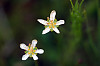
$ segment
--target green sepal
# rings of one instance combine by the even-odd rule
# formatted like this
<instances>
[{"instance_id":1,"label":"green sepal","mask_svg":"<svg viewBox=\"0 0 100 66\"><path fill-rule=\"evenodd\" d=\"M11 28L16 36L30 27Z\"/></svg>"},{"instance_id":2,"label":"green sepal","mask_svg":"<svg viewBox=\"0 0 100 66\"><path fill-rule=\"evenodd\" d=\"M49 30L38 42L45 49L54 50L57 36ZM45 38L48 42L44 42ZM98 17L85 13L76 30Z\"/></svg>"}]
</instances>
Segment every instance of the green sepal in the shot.
<instances>
[{"instance_id":1,"label":"green sepal","mask_svg":"<svg viewBox=\"0 0 100 66\"><path fill-rule=\"evenodd\" d=\"M52 33L53 29L53 28L51 28L50 30Z\"/></svg>"},{"instance_id":2,"label":"green sepal","mask_svg":"<svg viewBox=\"0 0 100 66\"><path fill-rule=\"evenodd\" d=\"M59 27L59 25L55 25L55 27Z\"/></svg>"},{"instance_id":3,"label":"green sepal","mask_svg":"<svg viewBox=\"0 0 100 66\"><path fill-rule=\"evenodd\" d=\"M29 48L30 50L30 45Z\"/></svg>"},{"instance_id":4,"label":"green sepal","mask_svg":"<svg viewBox=\"0 0 100 66\"><path fill-rule=\"evenodd\" d=\"M31 52L30 57L32 57L32 53Z\"/></svg>"},{"instance_id":5,"label":"green sepal","mask_svg":"<svg viewBox=\"0 0 100 66\"><path fill-rule=\"evenodd\" d=\"M32 50L37 50L37 47L36 47Z\"/></svg>"},{"instance_id":6,"label":"green sepal","mask_svg":"<svg viewBox=\"0 0 100 66\"><path fill-rule=\"evenodd\" d=\"M46 25L45 28L49 27L49 25Z\"/></svg>"},{"instance_id":7,"label":"green sepal","mask_svg":"<svg viewBox=\"0 0 100 66\"><path fill-rule=\"evenodd\" d=\"M58 22L57 21L57 19L54 19L54 23Z\"/></svg>"},{"instance_id":8,"label":"green sepal","mask_svg":"<svg viewBox=\"0 0 100 66\"><path fill-rule=\"evenodd\" d=\"M32 46L28 46L30 50L30 48Z\"/></svg>"},{"instance_id":9,"label":"green sepal","mask_svg":"<svg viewBox=\"0 0 100 66\"><path fill-rule=\"evenodd\" d=\"M33 52L36 56L38 54L34 52Z\"/></svg>"},{"instance_id":10,"label":"green sepal","mask_svg":"<svg viewBox=\"0 0 100 66\"><path fill-rule=\"evenodd\" d=\"M47 22L50 22L50 20L47 20Z\"/></svg>"},{"instance_id":11,"label":"green sepal","mask_svg":"<svg viewBox=\"0 0 100 66\"><path fill-rule=\"evenodd\" d=\"M25 51L25 53L28 53L30 51Z\"/></svg>"}]
</instances>

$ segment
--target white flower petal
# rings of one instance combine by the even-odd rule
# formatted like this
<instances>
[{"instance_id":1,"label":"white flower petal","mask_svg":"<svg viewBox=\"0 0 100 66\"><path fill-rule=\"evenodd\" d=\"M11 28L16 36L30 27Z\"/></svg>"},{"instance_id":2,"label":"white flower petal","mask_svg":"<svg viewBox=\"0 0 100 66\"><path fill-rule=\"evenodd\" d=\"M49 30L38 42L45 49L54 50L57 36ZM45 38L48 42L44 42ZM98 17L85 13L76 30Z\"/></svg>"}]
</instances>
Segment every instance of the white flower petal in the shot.
<instances>
[{"instance_id":1,"label":"white flower petal","mask_svg":"<svg viewBox=\"0 0 100 66\"><path fill-rule=\"evenodd\" d=\"M39 53L40 54L44 53L44 50L42 49L37 49L35 53Z\"/></svg>"},{"instance_id":2,"label":"white flower petal","mask_svg":"<svg viewBox=\"0 0 100 66\"><path fill-rule=\"evenodd\" d=\"M27 54L26 54L22 56L22 60L26 60L29 56L28 52Z\"/></svg>"},{"instance_id":3,"label":"white flower petal","mask_svg":"<svg viewBox=\"0 0 100 66\"><path fill-rule=\"evenodd\" d=\"M31 47L35 48L36 44L37 44L37 40L35 39L33 40L32 41Z\"/></svg>"},{"instance_id":4,"label":"white flower petal","mask_svg":"<svg viewBox=\"0 0 100 66\"><path fill-rule=\"evenodd\" d=\"M35 54L33 55L32 56L34 60L38 60L38 58Z\"/></svg>"},{"instance_id":5,"label":"white flower petal","mask_svg":"<svg viewBox=\"0 0 100 66\"><path fill-rule=\"evenodd\" d=\"M47 25L48 22L47 21L42 19L38 19L37 21L44 25Z\"/></svg>"},{"instance_id":6,"label":"white flower petal","mask_svg":"<svg viewBox=\"0 0 100 66\"><path fill-rule=\"evenodd\" d=\"M45 34L49 32L50 30L50 28L48 27L44 29L42 33L43 34Z\"/></svg>"},{"instance_id":7,"label":"white flower petal","mask_svg":"<svg viewBox=\"0 0 100 66\"><path fill-rule=\"evenodd\" d=\"M28 46L26 46L23 42L21 45L20 43L20 48L26 50L28 50Z\"/></svg>"},{"instance_id":8,"label":"white flower petal","mask_svg":"<svg viewBox=\"0 0 100 66\"><path fill-rule=\"evenodd\" d=\"M64 20L60 20L56 22L56 25L60 25L65 23Z\"/></svg>"},{"instance_id":9,"label":"white flower petal","mask_svg":"<svg viewBox=\"0 0 100 66\"><path fill-rule=\"evenodd\" d=\"M56 33L60 33L58 29L55 27L53 29Z\"/></svg>"},{"instance_id":10,"label":"white flower petal","mask_svg":"<svg viewBox=\"0 0 100 66\"><path fill-rule=\"evenodd\" d=\"M53 20L54 21L56 13L56 12L57 11L53 10L50 15L50 20Z\"/></svg>"}]
</instances>

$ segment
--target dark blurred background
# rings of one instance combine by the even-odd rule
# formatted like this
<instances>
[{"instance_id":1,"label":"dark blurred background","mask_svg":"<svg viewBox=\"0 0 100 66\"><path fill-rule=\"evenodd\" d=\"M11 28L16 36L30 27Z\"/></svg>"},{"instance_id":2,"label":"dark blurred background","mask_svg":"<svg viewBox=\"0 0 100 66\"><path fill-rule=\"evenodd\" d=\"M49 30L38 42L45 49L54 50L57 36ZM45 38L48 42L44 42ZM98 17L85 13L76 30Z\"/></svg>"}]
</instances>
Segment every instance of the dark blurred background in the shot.
<instances>
[{"instance_id":1,"label":"dark blurred background","mask_svg":"<svg viewBox=\"0 0 100 66\"><path fill-rule=\"evenodd\" d=\"M84 1L80 9L82 10L80 10L72 11L72 8L72 4L71 6L70 0L0 0L0 66L100 66L100 4L99 6L100 2L99 0L84 0ZM60 32L60 34L56 34L55 32L50 32L44 35L42 35L42 31L45 29L43 25L42 25L36 20L39 19L43 19L48 20L45 18L49 17L52 10L54 10L57 12L56 17L57 20L65 20L65 24L60 26L59 28ZM38 61L34 61L32 58L28 58L26 61L22 61L22 55L25 55L24 50L20 49L20 43L25 43L27 46L33 39L37 39L38 41L37 47L40 48L44 49L44 54L38 54L39 59ZM73 4L75 4L76 0L72 0ZM77 15L73 17L73 15L72 12L75 14ZM81 4L81 0L77 1ZM76 16L78 16L77 18L76 20Z\"/></svg>"}]
</instances>

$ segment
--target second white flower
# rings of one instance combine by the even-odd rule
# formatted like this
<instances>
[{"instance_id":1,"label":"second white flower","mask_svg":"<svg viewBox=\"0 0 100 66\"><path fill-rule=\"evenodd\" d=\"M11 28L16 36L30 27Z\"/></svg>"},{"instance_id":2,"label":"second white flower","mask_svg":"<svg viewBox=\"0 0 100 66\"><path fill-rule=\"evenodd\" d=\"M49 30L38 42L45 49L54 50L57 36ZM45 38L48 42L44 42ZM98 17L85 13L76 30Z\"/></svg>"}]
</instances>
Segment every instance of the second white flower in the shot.
<instances>
[{"instance_id":1,"label":"second white flower","mask_svg":"<svg viewBox=\"0 0 100 66\"><path fill-rule=\"evenodd\" d=\"M38 19L37 21L44 25L45 25L45 29L43 30L42 34L45 34L49 32L50 31L55 31L56 33L60 33L60 32L57 27L60 25L65 23L64 20L59 20L58 22L56 18L55 20L56 11L54 10L53 10L50 15L50 20L48 16L47 18L47 21L42 19Z\"/></svg>"}]
</instances>

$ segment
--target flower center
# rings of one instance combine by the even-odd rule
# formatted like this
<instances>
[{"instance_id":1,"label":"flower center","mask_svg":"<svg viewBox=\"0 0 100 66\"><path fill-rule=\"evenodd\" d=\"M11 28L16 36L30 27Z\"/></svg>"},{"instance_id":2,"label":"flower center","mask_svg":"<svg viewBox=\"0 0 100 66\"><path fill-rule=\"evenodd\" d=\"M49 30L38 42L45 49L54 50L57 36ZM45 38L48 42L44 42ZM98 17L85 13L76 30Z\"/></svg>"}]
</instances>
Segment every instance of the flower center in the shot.
<instances>
[{"instance_id":1,"label":"flower center","mask_svg":"<svg viewBox=\"0 0 100 66\"><path fill-rule=\"evenodd\" d=\"M33 53L33 47L30 47L29 52L32 53Z\"/></svg>"},{"instance_id":2,"label":"flower center","mask_svg":"<svg viewBox=\"0 0 100 66\"><path fill-rule=\"evenodd\" d=\"M31 47L30 43L28 47L30 48L26 51L24 52L27 53L30 55L31 58L32 56L33 55L38 53L35 53L37 49L37 47L33 48L34 47Z\"/></svg>"},{"instance_id":3,"label":"flower center","mask_svg":"<svg viewBox=\"0 0 100 66\"><path fill-rule=\"evenodd\" d=\"M56 24L57 23L52 22L54 21L52 19L49 24L48 22L49 28L54 28Z\"/></svg>"},{"instance_id":4,"label":"flower center","mask_svg":"<svg viewBox=\"0 0 100 66\"><path fill-rule=\"evenodd\" d=\"M35 54L35 53L37 49L37 47L33 48L34 47L31 47L27 50L29 51L28 54L33 54L31 55Z\"/></svg>"}]
</instances>

